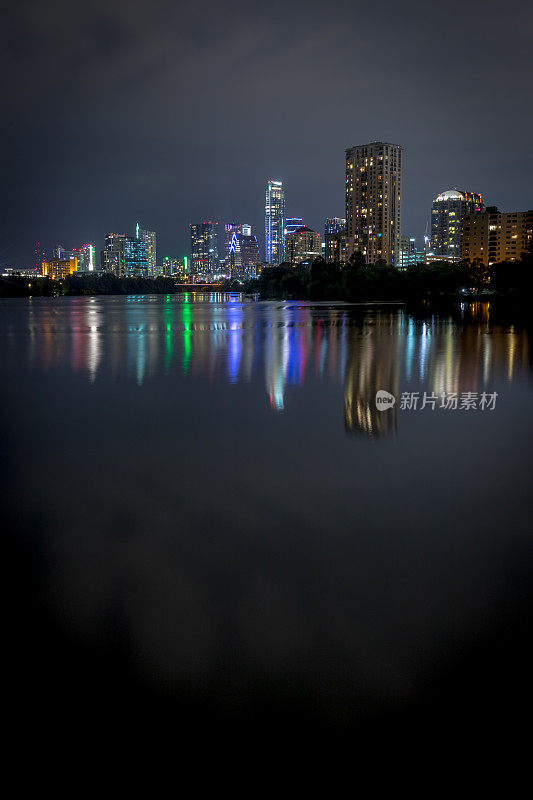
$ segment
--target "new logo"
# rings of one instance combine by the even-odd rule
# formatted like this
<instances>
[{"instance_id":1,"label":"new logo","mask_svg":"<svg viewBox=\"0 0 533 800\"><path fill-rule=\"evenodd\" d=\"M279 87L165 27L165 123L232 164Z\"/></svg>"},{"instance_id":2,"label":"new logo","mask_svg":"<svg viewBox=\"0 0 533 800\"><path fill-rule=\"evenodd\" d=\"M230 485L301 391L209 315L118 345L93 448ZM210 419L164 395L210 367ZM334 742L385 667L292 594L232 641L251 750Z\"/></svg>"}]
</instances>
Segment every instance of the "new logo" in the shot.
<instances>
[{"instance_id":1,"label":"new logo","mask_svg":"<svg viewBox=\"0 0 533 800\"><path fill-rule=\"evenodd\" d=\"M377 410L383 411L387 410L393 407L396 401L396 399L394 395L384 390L378 390L376 394L375 402Z\"/></svg>"}]
</instances>

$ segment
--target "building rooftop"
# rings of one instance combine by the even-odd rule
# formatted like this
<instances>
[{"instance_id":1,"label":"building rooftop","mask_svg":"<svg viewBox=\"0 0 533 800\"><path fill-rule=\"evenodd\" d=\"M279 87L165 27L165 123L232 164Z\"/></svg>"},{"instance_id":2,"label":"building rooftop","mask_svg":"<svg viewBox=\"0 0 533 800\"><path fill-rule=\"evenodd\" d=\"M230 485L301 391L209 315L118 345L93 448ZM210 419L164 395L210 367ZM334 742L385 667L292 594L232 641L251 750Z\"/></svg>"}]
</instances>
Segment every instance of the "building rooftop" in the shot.
<instances>
[{"instance_id":1,"label":"building rooftop","mask_svg":"<svg viewBox=\"0 0 533 800\"><path fill-rule=\"evenodd\" d=\"M315 233L317 232L304 225L289 233L286 235L292 235L300 233L305 233L309 232L311 233Z\"/></svg>"},{"instance_id":2,"label":"building rooftop","mask_svg":"<svg viewBox=\"0 0 533 800\"><path fill-rule=\"evenodd\" d=\"M439 194L436 198L437 201L451 200L456 199L461 200L459 199L464 199L464 193L454 189L452 190L447 190Z\"/></svg>"},{"instance_id":3,"label":"building rooftop","mask_svg":"<svg viewBox=\"0 0 533 800\"><path fill-rule=\"evenodd\" d=\"M395 147L402 150L401 146L394 143L379 141L374 141L369 143L356 145L352 146L353 147L346 148L346 152L352 151L357 148L366 147L371 147L376 145L381 146L386 146Z\"/></svg>"}]
</instances>

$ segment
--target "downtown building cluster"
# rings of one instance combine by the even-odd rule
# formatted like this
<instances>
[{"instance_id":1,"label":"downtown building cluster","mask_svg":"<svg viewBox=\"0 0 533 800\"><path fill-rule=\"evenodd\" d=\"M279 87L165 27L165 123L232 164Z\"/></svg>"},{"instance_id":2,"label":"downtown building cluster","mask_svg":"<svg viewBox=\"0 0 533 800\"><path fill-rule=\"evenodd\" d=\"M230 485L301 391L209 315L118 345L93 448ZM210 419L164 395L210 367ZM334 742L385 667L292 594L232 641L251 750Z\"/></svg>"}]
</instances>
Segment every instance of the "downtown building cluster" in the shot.
<instances>
[{"instance_id":1,"label":"downtown building cluster","mask_svg":"<svg viewBox=\"0 0 533 800\"><path fill-rule=\"evenodd\" d=\"M155 231L143 230L138 223L134 235L109 233L105 237L104 249L100 252L100 265L96 261L96 250L94 245L88 244L69 250L61 245L54 246L50 259L40 249L36 249L37 258L36 271L54 280L62 280L75 273L88 274L99 272L110 272L119 277L147 276L157 277L156 256L157 237Z\"/></svg>"},{"instance_id":2,"label":"downtown building cluster","mask_svg":"<svg viewBox=\"0 0 533 800\"><path fill-rule=\"evenodd\" d=\"M200 226L191 226L191 245L193 252L193 265L198 275L206 265L205 277L215 272L217 262L222 274L228 277L253 278L262 267L284 264L292 266L310 266L316 258L322 257L328 262L344 263L357 254L368 264L379 263L405 269L419 263L430 264L437 262L457 263L464 259L489 266L495 262L515 260L533 249L533 211L503 213L493 206L485 207L481 193L456 189L440 192L432 203L430 218L421 246L417 246L417 237L402 235L403 148L396 144L378 141L346 149L345 179L345 217L327 217L324 224L324 236L305 225L302 217L286 217L284 183L278 179L268 179L265 196L265 237L264 260L260 264L258 247L254 244L253 256L242 269L236 270L230 262L227 233L234 226L226 224L225 257L218 262L216 241L218 223L204 223Z\"/></svg>"},{"instance_id":3,"label":"downtown building cluster","mask_svg":"<svg viewBox=\"0 0 533 800\"><path fill-rule=\"evenodd\" d=\"M76 272L108 271L119 277L148 277L171 276L186 282L217 282L223 279L247 280L256 277L265 266L309 266L320 256L328 262L346 263L356 255L366 263L389 264L402 270L419 263L429 264L440 261L458 262L464 259L489 266L499 261L513 261L533 249L533 210L505 213L492 206L485 207L482 194L455 188L441 192L434 198L423 238L402 235L403 148L397 144L377 141L345 149L345 216L325 218L323 235L304 224L302 216L286 216L285 188L281 179L267 180L265 195L264 249L261 257L259 242L250 224L242 222L221 223L210 220L189 224L190 252L181 258L166 256L157 264L157 233L137 225L133 234L111 233L106 235L98 267L95 246L88 244L69 250L57 245L48 259L37 243L35 271L58 280Z\"/></svg>"},{"instance_id":4,"label":"downtown building cluster","mask_svg":"<svg viewBox=\"0 0 533 800\"><path fill-rule=\"evenodd\" d=\"M428 264L445 261L455 263L465 260L487 266L500 261L512 261L533 250L533 211L503 213L493 206L485 207L480 193L456 189L444 191L437 195L431 206L429 233L427 228L422 248L417 247L416 237L402 235L401 217L402 199L402 147L389 143L376 142L346 149L346 228L328 236L328 220L326 226L327 242L325 256L328 261L346 261L356 253L361 253L367 263L383 262L403 270L418 263Z\"/></svg>"}]
</instances>

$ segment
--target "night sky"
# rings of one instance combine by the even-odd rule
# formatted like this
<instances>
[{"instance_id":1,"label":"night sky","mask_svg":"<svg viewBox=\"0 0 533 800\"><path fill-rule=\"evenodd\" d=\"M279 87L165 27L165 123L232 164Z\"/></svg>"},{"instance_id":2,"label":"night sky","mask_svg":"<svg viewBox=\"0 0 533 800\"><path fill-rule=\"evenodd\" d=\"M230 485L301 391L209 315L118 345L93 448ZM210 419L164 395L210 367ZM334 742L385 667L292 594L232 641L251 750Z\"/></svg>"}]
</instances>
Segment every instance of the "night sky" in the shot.
<instances>
[{"instance_id":1,"label":"night sky","mask_svg":"<svg viewBox=\"0 0 533 800\"><path fill-rule=\"evenodd\" d=\"M344 214L344 149L373 140L389 141L404 146L403 233L423 235L432 199L441 191L455 186L482 193L486 203L511 211L533 208L531 130L533 120L531 58L533 7L526 0L430 3L317 2L194 2L102 0L81 4L58 0L26 0L21 4L2 2L0 26L3 96L0 266L31 266L36 239L47 249L58 243L70 248L90 241L100 251L106 232L134 233L135 222L158 233L158 262L164 254L179 256L189 252L188 223L205 219L250 222L263 247L264 191L267 178L281 178L285 183L287 216L302 216L307 224L323 233L324 217Z\"/></svg>"}]
</instances>

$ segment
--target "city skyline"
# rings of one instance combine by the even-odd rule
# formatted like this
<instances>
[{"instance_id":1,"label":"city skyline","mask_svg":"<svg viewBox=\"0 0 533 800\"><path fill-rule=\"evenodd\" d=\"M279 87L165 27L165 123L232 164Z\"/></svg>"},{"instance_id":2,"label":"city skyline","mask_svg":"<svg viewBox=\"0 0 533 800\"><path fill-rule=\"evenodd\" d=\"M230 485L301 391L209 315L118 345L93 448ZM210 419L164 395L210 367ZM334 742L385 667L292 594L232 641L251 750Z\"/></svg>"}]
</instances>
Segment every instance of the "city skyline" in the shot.
<instances>
[{"instance_id":1,"label":"city skyline","mask_svg":"<svg viewBox=\"0 0 533 800\"><path fill-rule=\"evenodd\" d=\"M529 89L528 33L532 14L524 3L511 2L507 14L498 14L496 3L453 5L422 16L416 4L390 5L379 30L372 27L373 11L353 3L336 3L327 14L318 2L289 8L276 3L259 10L252 37L242 3L231 3L229 9L210 8L209 32L204 31L202 7L158 1L150 9L116 3L80 8L55 0L47 14L31 9L7 9L4 30L4 72L12 76L3 88L6 123L2 133L5 185L2 201L1 266L27 266L38 241L47 252L57 243L94 242L100 249L106 231L126 231L139 219L157 231L159 252L177 255L188 251L188 225L198 219L246 219L262 240L263 216L260 187L269 176L280 176L287 191L287 213L302 214L308 226L320 232L324 216L344 216L343 150L358 143L378 139L401 143L404 153L403 234L422 234L435 193L456 186L471 188L504 212L531 208L530 188L522 176L532 167L527 138L532 113L523 101ZM464 53L468 51L485 79L473 94L464 79ZM225 101L227 86L239 86L249 108L243 120ZM287 73L300 91L278 98L273 89ZM328 99L323 114L315 101L319 94ZM194 82L207 86L203 93L189 92ZM70 125L59 126L58 107ZM479 14L483 13L484 35L479 34ZM378 42L385 56L375 61ZM264 57L272 73L264 78ZM355 70L355 62L369 65Z\"/></svg>"},{"instance_id":2,"label":"city skyline","mask_svg":"<svg viewBox=\"0 0 533 800\"><path fill-rule=\"evenodd\" d=\"M404 268L419 261L434 262L440 258L457 260L461 259L461 222L473 211L482 212L484 208L483 196L456 187L438 193L430 206L424 233L402 230L401 211L403 201L402 146L375 141L346 149L345 214L355 204L361 201L358 188L354 196L354 170L371 183L370 190L364 189L365 200L382 207L381 181L394 181L393 206L388 214L385 227L379 220L378 230L387 230L389 222L394 225L394 233L387 251L378 250L376 245L368 247L366 231L367 219L352 212L353 220L339 217L325 217L318 233L324 243L321 254L326 261L347 260L352 253L361 252L370 263L381 258L393 266ZM165 275L164 262L189 262L193 271L210 276L222 271L223 261L227 261L232 232L242 233L243 226L252 228L248 224L231 222L221 223L217 220L204 220L189 224L189 247L184 254L169 253L157 256L157 232L142 229L138 221L135 226L135 235L110 233L104 235L102 249L91 243L69 249L57 244L47 252L38 241L33 251L34 267L41 268L36 259L41 255L41 262L77 256L77 271L109 270L120 276L128 274ZM270 179L267 183L266 199L265 234L263 242L254 234L258 251L265 256L264 262L259 255L257 263L275 265L291 259L285 251L289 234L301 228L310 230L301 217L286 217L286 202L283 182ZM109 242L120 241L119 249L141 238L147 263L134 273L123 268L123 256L109 255L115 246ZM272 189L276 195L273 204L276 219L275 228L281 242L281 254L277 261L269 261L268 248L269 205ZM531 209L509 212L498 209L499 215L524 218L523 247L512 254L514 258L531 249ZM214 230L209 236L216 244L206 249L206 269L195 268L195 241L203 241L203 230ZM388 165L379 177L375 171L381 169L385 151L393 153L398 160L389 176ZM328 240L332 237L337 240L330 253ZM13 269L32 269L31 264ZM83 255L88 247L93 255ZM450 233L454 244L447 244ZM219 245L218 224L222 238ZM408 258L405 246L412 253ZM367 161L371 168L367 175ZM374 212L373 223L378 218ZM504 250L499 254L505 258Z\"/></svg>"},{"instance_id":3,"label":"city skyline","mask_svg":"<svg viewBox=\"0 0 533 800\"><path fill-rule=\"evenodd\" d=\"M524 0L449 0L445 3L275 0L262 4L206 0L27 0L3 4L0 20L2 190L0 194L0 349L6 587L6 671L13 747L22 756L47 755L38 733L57 721L78 753L100 756L100 729L116 750L149 755L159 733L172 745L168 722L202 754L234 758L241 738L267 757L280 738L333 752L364 740L383 762L383 734L396 761L404 744L412 763L419 739L446 755L457 731L477 743L477 731L508 740L531 692L527 636L533 608L531 409L533 398L533 154L531 149L533 4ZM62 739L48 736L56 761Z\"/></svg>"}]
</instances>

